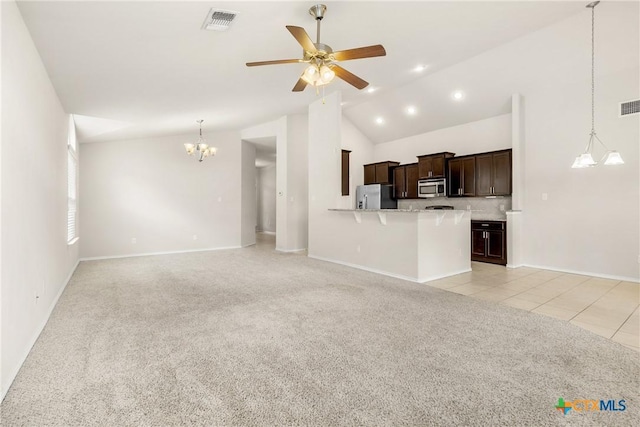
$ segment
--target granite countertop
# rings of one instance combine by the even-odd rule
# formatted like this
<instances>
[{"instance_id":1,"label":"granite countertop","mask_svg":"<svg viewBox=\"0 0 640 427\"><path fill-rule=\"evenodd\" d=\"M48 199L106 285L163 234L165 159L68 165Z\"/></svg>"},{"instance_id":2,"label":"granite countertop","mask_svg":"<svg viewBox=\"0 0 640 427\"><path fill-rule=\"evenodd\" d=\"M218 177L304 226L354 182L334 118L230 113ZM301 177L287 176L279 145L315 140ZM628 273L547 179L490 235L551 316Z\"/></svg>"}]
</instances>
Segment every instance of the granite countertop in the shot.
<instances>
[{"instance_id":1,"label":"granite countertop","mask_svg":"<svg viewBox=\"0 0 640 427\"><path fill-rule=\"evenodd\" d=\"M466 210L437 210L415 209L340 209L336 208L334 209L328 209L329 211L350 212L391 212L414 213L429 213L452 212L470 212Z\"/></svg>"}]
</instances>

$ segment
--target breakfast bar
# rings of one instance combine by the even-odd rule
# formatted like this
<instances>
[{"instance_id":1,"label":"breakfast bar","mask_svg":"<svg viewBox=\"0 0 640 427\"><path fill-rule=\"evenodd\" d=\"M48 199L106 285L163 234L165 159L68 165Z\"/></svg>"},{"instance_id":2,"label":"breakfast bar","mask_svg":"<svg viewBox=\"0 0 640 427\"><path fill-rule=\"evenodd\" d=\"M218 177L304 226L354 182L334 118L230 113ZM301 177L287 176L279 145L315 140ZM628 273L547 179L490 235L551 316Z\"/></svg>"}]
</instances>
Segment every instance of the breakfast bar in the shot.
<instances>
[{"instance_id":1,"label":"breakfast bar","mask_svg":"<svg viewBox=\"0 0 640 427\"><path fill-rule=\"evenodd\" d=\"M469 271L471 270L470 251L470 212L463 210L448 210L358 209L329 209L329 215L325 217L329 226L326 230L326 238L322 246L316 253L310 256L374 272L417 282L425 282Z\"/></svg>"}]
</instances>

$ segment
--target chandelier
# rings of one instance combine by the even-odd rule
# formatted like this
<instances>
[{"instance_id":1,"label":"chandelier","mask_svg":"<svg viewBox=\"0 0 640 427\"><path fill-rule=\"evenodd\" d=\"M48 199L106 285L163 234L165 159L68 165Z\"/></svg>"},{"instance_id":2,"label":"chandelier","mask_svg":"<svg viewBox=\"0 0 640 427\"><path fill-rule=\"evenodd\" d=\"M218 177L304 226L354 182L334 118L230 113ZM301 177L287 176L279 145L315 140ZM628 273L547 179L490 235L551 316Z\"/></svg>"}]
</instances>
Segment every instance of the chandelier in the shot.
<instances>
[{"instance_id":1,"label":"chandelier","mask_svg":"<svg viewBox=\"0 0 640 427\"><path fill-rule=\"evenodd\" d=\"M199 137L196 143L185 143L184 146L188 155L193 155L198 151L198 161L201 162L207 157L216 155L217 151L216 147L209 147L202 135L202 124L204 120L203 119L195 121L200 124Z\"/></svg>"},{"instance_id":2,"label":"chandelier","mask_svg":"<svg viewBox=\"0 0 640 427\"><path fill-rule=\"evenodd\" d=\"M619 165L624 164L622 157L617 151L608 149L607 147L598 137L595 130L595 108L594 104L595 84L595 75L594 71L595 59L594 34L595 24L595 7L599 4L598 0L587 5L586 7L591 9L592 14L591 27L591 43L592 45L591 58L591 124L592 122L590 137L583 153L576 158L571 168L581 168L592 167L598 164L593 158L592 154L595 147L596 140L604 149L605 153L600 162L604 161L604 165Z\"/></svg>"}]
</instances>

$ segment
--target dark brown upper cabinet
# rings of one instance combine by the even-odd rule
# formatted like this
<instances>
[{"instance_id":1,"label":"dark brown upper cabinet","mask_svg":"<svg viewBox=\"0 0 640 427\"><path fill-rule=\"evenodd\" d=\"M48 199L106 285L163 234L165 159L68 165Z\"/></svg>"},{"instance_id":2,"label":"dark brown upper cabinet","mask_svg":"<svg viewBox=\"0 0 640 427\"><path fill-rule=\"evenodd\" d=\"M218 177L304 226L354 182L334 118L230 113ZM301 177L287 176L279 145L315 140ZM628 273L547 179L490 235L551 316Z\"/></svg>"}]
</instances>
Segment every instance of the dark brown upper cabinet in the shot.
<instances>
[{"instance_id":1,"label":"dark brown upper cabinet","mask_svg":"<svg viewBox=\"0 0 640 427\"><path fill-rule=\"evenodd\" d=\"M476 155L476 165L475 169L476 177L476 196L499 196L510 195L512 191L512 174L511 170L512 166L511 154L511 150L500 151Z\"/></svg>"},{"instance_id":2,"label":"dark brown upper cabinet","mask_svg":"<svg viewBox=\"0 0 640 427\"><path fill-rule=\"evenodd\" d=\"M418 199L418 175L419 167L417 163L413 164L405 165L394 168L393 173L393 183L394 189L393 197L397 199Z\"/></svg>"},{"instance_id":3,"label":"dark brown upper cabinet","mask_svg":"<svg viewBox=\"0 0 640 427\"><path fill-rule=\"evenodd\" d=\"M391 184L393 179L392 172L394 167L398 166L399 162L386 161L370 164L364 165L364 184Z\"/></svg>"},{"instance_id":4,"label":"dark brown upper cabinet","mask_svg":"<svg viewBox=\"0 0 640 427\"><path fill-rule=\"evenodd\" d=\"M349 177L350 173L349 164L350 150L342 150L341 163L341 191L343 196L348 196L350 188L349 181Z\"/></svg>"},{"instance_id":5,"label":"dark brown upper cabinet","mask_svg":"<svg viewBox=\"0 0 640 427\"><path fill-rule=\"evenodd\" d=\"M466 156L464 157L452 158L447 161L448 167L448 172L447 193L448 197L472 197L476 195L475 191L476 179L475 171L476 163L476 156Z\"/></svg>"},{"instance_id":6,"label":"dark brown upper cabinet","mask_svg":"<svg viewBox=\"0 0 640 427\"><path fill-rule=\"evenodd\" d=\"M444 178L446 172L445 163L445 159L451 158L455 156L455 153L446 152L428 155L418 156L419 179L440 178Z\"/></svg>"}]
</instances>

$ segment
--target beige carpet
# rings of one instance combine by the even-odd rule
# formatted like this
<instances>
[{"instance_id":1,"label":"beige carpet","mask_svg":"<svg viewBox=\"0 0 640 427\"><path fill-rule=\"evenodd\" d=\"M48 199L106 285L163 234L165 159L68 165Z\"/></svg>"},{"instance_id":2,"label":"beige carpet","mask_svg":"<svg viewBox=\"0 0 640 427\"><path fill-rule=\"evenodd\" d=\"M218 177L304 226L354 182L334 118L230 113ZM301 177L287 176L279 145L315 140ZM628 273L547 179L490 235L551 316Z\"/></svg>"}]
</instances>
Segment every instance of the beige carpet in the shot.
<instances>
[{"instance_id":1,"label":"beige carpet","mask_svg":"<svg viewBox=\"0 0 640 427\"><path fill-rule=\"evenodd\" d=\"M266 242L247 249L87 262L81 263L42 334L2 404L2 426L50 426L297 425L446 425L640 425L638 392L640 367L638 353L562 321L424 286L293 255L276 254ZM553 407L559 399L626 399L626 412L570 413L565 416Z\"/></svg>"}]
</instances>

